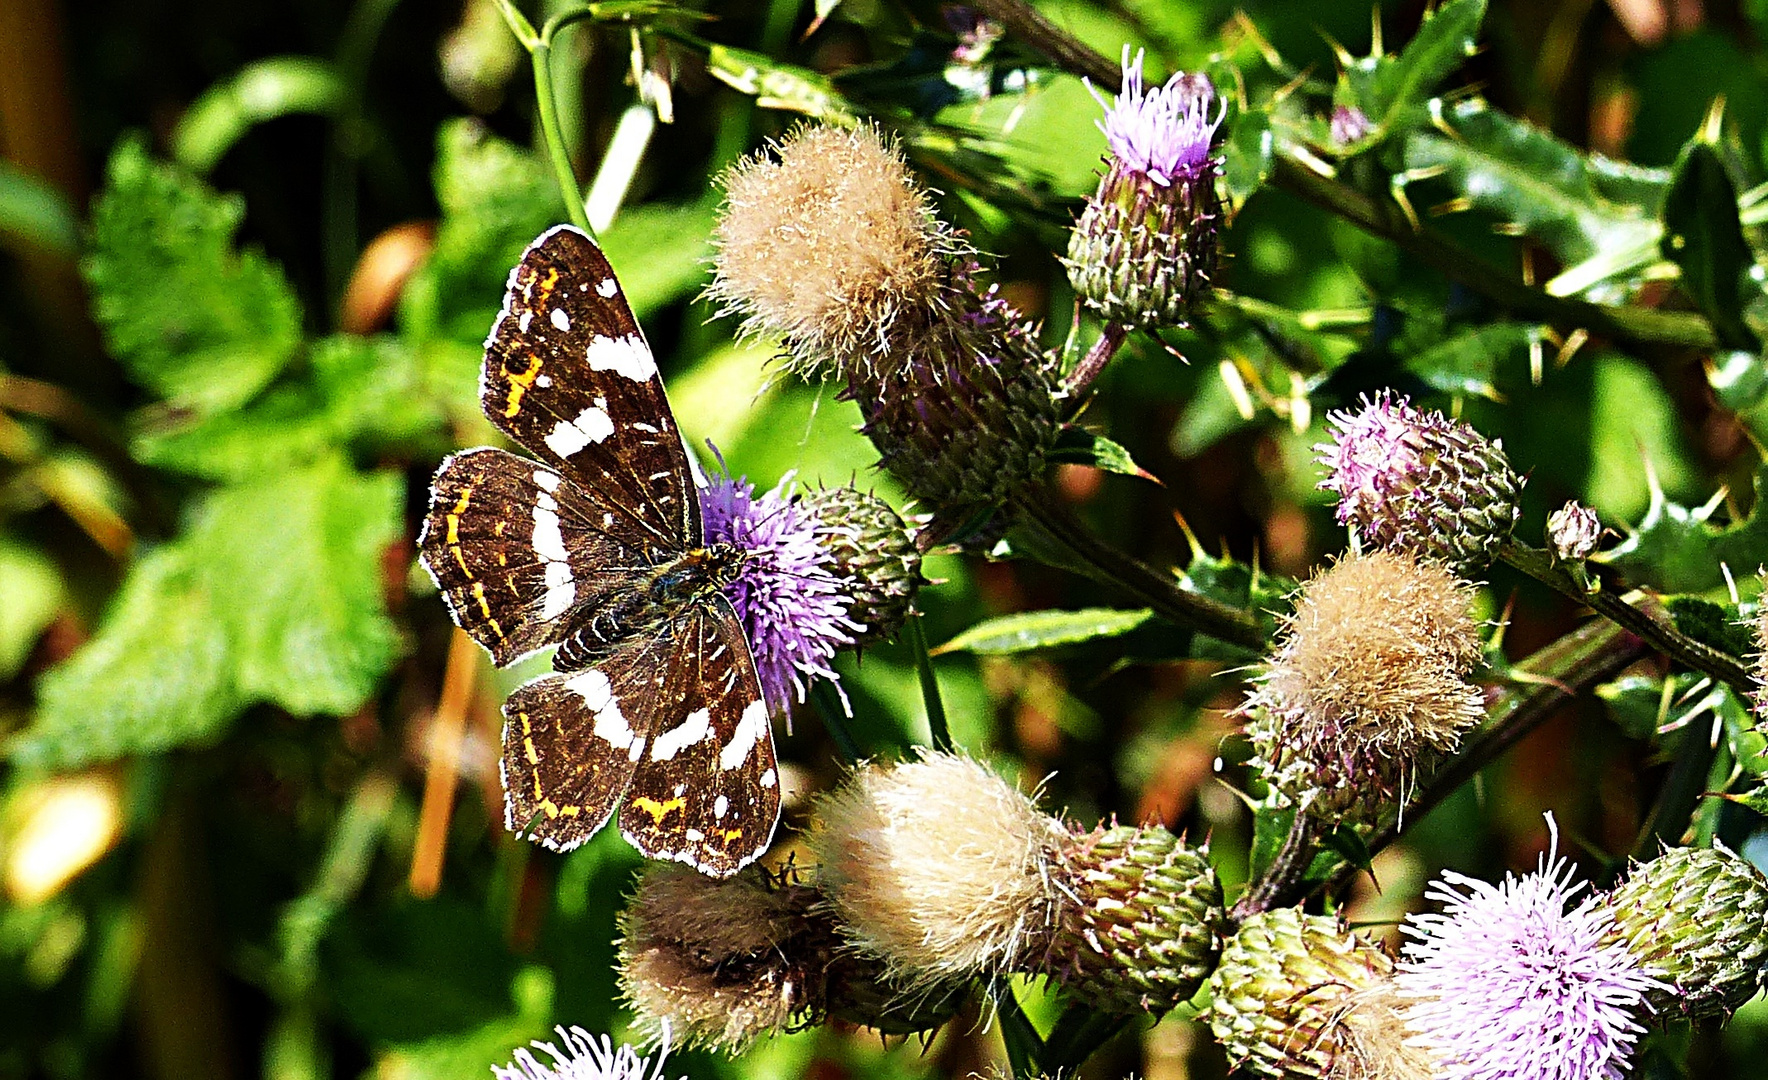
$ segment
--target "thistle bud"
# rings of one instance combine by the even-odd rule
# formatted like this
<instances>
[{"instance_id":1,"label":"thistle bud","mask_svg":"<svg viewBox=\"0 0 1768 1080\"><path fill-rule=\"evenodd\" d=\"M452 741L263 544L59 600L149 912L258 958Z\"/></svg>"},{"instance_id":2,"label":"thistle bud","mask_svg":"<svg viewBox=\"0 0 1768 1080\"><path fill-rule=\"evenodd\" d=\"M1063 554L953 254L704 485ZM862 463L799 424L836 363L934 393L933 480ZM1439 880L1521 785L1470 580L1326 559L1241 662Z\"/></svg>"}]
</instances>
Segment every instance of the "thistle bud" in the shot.
<instances>
[{"instance_id":1,"label":"thistle bud","mask_svg":"<svg viewBox=\"0 0 1768 1080\"><path fill-rule=\"evenodd\" d=\"M1196 300L1206 292L1216 267L1221 202L1214 186L1220 160L1210 156L1210 142L1224 115L1207 76L1176 73L1161 87L1144 90L1140 50L1132 62L1126 45L1123 63L1123 91L1109 107L1094 93L1107 115L1099 124L1109 144L1108 169L1073 230L1065 262L1071 282L1083 302L1107 321L1148 329L1184 325Z\"/></svg>"},{"instance_id":2,"label":"thistle bud","mask_svg":"<svg viewBox=\"0 0 1768 1080\"><path fill-rule=\"evenodd\" d=\"M1478 626L1469 613L1472 591L1437 564L1419 562L1406 554L1378 551L1339 560L1302 587L1266 670L1247 699L1248 730L1266 779L1308 813L1370 821L1457 746L1462 735L1484 719L1483 694L1465 679L1483 655Z\"/></svg>"},{"instance_id":3,"label":"thistle bud","mask_svg":"<svg viewBox=\"0 0 1768 1080\"><path fill-rule=\"evenodd\" d=\"M853 646L860 647L892 638L908 616L921 583L921 554L913 531L887 502L848 485L809 492L801 502L803 509L822 524L819 540L849 602L844 617L855 626Z\"/></svg>"},{"instance_id":4,"label":"thistle bud","mask_svg":"<svg viewBox=\"0 0 1768 1080\"><path fill-rule=\"evenodd\" d=\"M1566 561L1580 561L1586 558L1595 550L1601 534L1601 525L1595 511L1575 501L1569 501L1561 508L1550 514L1547 523L1547 539L1557 558Z\"/></svg>"},{"instance_id":5,"label":"thistle bud","mask_svg":"<svg viewBox=\"0 0 1768 1080\"><path fill-rule=\"evenodd\" d=\"M882 462L934 515L952 523L1020 497L1045 473L1045 460L1061 428L1058 366L1040 350L1030 329L993 289L980 287L972 251L933 214L931 198L914 180L901 157L871 126L848 130L812 126L799 129L765 155L746 160L726 175L727 206L718 228L715 280L708 291L724 312L743 315L745 333L778 333L784 340L787 368L806 377L847 381L843 397L856 402Z\"/></svg>"},{"instance_id":6,"label":"thistle bud","mask_svg":"<svg viewBox=\"0 0 1768 1080\"><path fill-rule=\"evenodd\" d=\"M1408 552L1422 558L1443 562L1461 574L1475 573L1488 566L1511 535L1520 513L1519 500L1523 480L1511 468L1499 443L1488 441L1469 425L1417 409L1384 393L1355 413L1340 411L1330 415L1335 441L1315 446L1330 474L1318 485L1338 495L1337 518L1371 546Z\"/></svg>"},{"instance_id":7,"label":"thistle bud","mask_svg":"<svg viewBox=\"0 0 1768 1080\"><path fill-rule=\"evenodd\" d=\"M1394 963L1381 949L1342 929L1334 918L1305 914L1295 909L1275 909L1250 916L1228 941L1210 981L1211 1003L1206 1015L1212 1031L1227 1051L1231 1065L1276 1080L1338 1076L1351 1041L1342 1021L1356 994L1388 980Z\"/></svg>"},{"instance_id":8,"label":"thistle bud","mask_svg":"<svg viewBox=\"0 0 1768 1080\"><path fill-rule=\"evenodd\" d=\"M1637 962L1668 984L1654 988L1645 999L1658 1015L1725 1018L1768 985L1768 878L1746 860L1718 846L1712 849L1679 847L1668 849L1651 862L1636 866L1626 880L1603 897L1601 903L1615 926L1612 936L1621 940Z\"/></svg>"},{"instance_id":9,"label":"thistle bud","mask_svg":"<svg viewBox=\"0 0 1768 1080\"><path fill-rule=\"evenodd\" d=\"M678 1042L740 1052L758 1038L835 1016L894 1035L937 1027L954 1014L962 998L953 987L909 996L885 982L881 967L844 950L815 889L750 868L731 880L713 880L686 868L659 864L647 869L630 906L620 915L617 971L622 994L634 1010L637 1027L655 1042L666 1028Z\"/></svg>"},{"instance_id":10,"label":"thistle bud","mask_svg":"<svg viewBox=\"0 0 1768 1080\"><path fill-rule=\"evenodd\" d=\"M1108 1011L1163 1013L1191 998L1213 971L1226 927L1221 885L1202 850L1190 847L1164 828L1113 826L1073 838L1060 854L1057 870L1066 899L1048 962L1051 975L1077 1000L1087 1000Z\"/></svg>"}]
</instances>

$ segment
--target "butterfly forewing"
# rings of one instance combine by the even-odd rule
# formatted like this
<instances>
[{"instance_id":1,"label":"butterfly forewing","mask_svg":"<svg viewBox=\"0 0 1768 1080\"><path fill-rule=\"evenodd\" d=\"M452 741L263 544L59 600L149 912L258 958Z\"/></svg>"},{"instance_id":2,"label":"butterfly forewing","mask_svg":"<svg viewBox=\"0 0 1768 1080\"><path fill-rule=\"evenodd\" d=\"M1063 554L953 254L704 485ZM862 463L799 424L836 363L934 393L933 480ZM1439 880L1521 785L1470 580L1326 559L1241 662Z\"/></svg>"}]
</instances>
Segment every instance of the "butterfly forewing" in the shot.
<instances>
[{"instance_id":1,"label":"butterfly forewing","mask_svg":"<svg viewBox=\"0 0 1768 1080\"><path fill-rule=\"evenodd\" d=\"M721 600L691 609L673 628L674 657L652 676L659 689L661 704L619 819L621 833L649 857L683 862L711 875L728 877L767 849L779 816L780 792L768 711L741 627L727 602Z\"/></svg>"},{"instance_id":2,"label":"butterfly forewing","mask_svg":"<svg viewBox=\"0 0 1768 1080\"><path fill-rule=\"evenodd\" d=\"M493 449L466 450L439 468L419 544L455 620L504 665L535 649L562 642L553 673L519 687L506 702L502 762L508 824L556 850L572 849L595 833L622 803L620 829L644 855L685 862L715 877L731 875L765 851L779 816L779 786L768 716L751 652L735 612L718 590L739 556L726 549L703 549L698 502L689 460L648 347L605 256L589 237L565 225L536 240L511 275L502 312L487 342L480 397L489 419L540 461Z\"/></svg>"},{"instance_id":3,"label":"butterfly forewing","mask_svg":"<svg viewBox=\"0 0 1768 1080\"><path fill-rule=\"evenodd\" d=\"M548 231L530 247L510 276L504 307L487 341L480 396L487 415L501 430L584 489L591 491L658 549L677 552L701 542L698 510L688 458L668 405L653 356L604 254L591 239L567 225Z\"/></svg>"},{"instance_id":4,"label":"butterfly forewing","mask_svg":"<svg viewBox=\"0 0 1768 1080\"><path fill-rule=\"evenodd\" d=\"M556 471L498 449L484 448L457 453L444 461L434 478L430 508L420 536L420 556L444 595L455 621L488 650L500 667L563 638L571 612L613 591L638 587L647 570L630 522L588 491L568 482Z\"/></svg>"}]
</instances>

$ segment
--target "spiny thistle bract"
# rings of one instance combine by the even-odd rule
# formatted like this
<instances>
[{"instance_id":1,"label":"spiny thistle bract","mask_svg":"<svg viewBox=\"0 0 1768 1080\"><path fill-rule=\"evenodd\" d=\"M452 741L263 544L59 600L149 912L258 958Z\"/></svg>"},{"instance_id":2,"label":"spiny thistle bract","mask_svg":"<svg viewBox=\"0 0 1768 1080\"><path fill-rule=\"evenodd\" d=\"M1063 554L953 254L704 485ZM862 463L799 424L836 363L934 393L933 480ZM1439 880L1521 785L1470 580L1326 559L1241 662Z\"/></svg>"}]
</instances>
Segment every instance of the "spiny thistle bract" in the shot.
<instances>
[{"instance_id":1,"label":"spiny thistle bract","mask_svg":"<svg viewBox=\"0 0 1768 1080\"><path fill-rule=\"evenodd\" d=\"M891 639L909 615L923 579L920 572L922 557L914 531L885 500L846 485L816 490L804 495L801 506L823 525L818 540L830 557L832 571L842 580L842 593L851 599L845 616L853 626L853 646L860 647Z\"/></svg>"},{"instance_id":2,"label":"spiny thistle bract","mask_svg":"<svg viewBox=\"0 0 1768 1080\"><path fill-rule=\"evenodd\" d=\"M1317 485L1338 495L1337 518L1369 546L1402 551L1444 563L1463 576L1484 570L1511 536L1520 513L1519 501L1523 480L1513 471L1498 442L1489 441L1467 424L1421 410L1384 392L1355 411L1336 411L1329 415L1334 441L1315 446L1329 475Z\"/></svg>"},{"instance_id":3,"label":"spiny thistle bract","mask_svg":"<svg viewBox=\"0 0 1768 1080\"><path fill-rule=\"evenodd\" d=\"M1469 613L1473 591L1440 566L1397 553L1379 551L1343 558L1303 586L1268 664L1246 701L1247 729L1266 779L1306 812L1369 822L1401 798L1420 776L1428 774L1484 716L1483 693L1466 678L1483 656L1479 627Z\"/></svg>"},{"instance_id":4,"label":"spiny thistle bract","mask_svg":"<svg viewBox=\"0 0 1768 1080\"><path fill-rule=\"evenodd\" d=\"M1614 924L1610 936L1620 940L1637 963L1666 982L1649 990L1646 1000L1656 1013L1666 1016L1725 1018L1768 985L1768 878L1748 861L1723 848L1670 848L1649 862L1635 867L1626 880L1603 896L1600 904Z\"/></svg>"},{"instance_id":5,"label":"spiny thistle bract","mask_svg":"<svg viewBox=\"0 0 1768 1080\"><path fill-rule=\"evenodd\" d=\"M1212 1031L1227 1052L1231 1065L1274 1080L1315 1079L1340 1076L1350 1057L1349 1033L1342 1022L1355 995L1388 979L1394 963L1382 949L1341 928L1335 918L1307 914L1292 908L1277 908L1248 917L1227 942L1210 982L1211 1002L1205 1015Z\"/></svg>"},{"instance_id":6,"label":"spiny thistle bract","mask_svg":"<svg viewBox=\"0 0 1768 1080\"><path fill-rule=\"evenodd\" d=\"M725 176L726 206L717 230L716 269L709 292L725 312L742 315L746 332L781 336L788 369L810 378L845 380L844 398L855 401L881 462L935 517L952 524L1023 496L1042 476L1062 420L1057 363L1040 350L1028 324L993 289L981 286L972 252L933 215L931 199L914 180L900 154L870 125L849 130L804 125L771 149L736 166Z\"/></svg>"},{"instance_id":7,"label":"spiny thistle bract","mask_svg":"<svg viewBox=\"0 0 1768 1080\"><path fill-rule=\"evenodd\" d=\"M1198 298L1207 292L1216 267L1222 205L1214 183L1221 163L1210 155L1211 140L1225 113L1207 76L1176 73L1162 86L1144 89L1140 50L1132 62L1126 45L1123 58L1123 91L1109 107L1099 126L1105 132L1110 150L1107 171L1071 233L1065 265L1078 297L1105 320L1146 329L1184 325Z\"/></svg>"},{"instance_id":8,"label":"spiny thistle bract","mask_svg":"<svg viewBox=\"0 0 1768 1080\"><path fill-rule=\"evenodd\" d=\"M1220 884L1205 855L1160 828L1107 827L1079 836L1056 819L1040 813L1032 800L979 764L957 755L930 753L913 762L865 767L821 805L809 845L819 861L818 879L847 939L864 955L878 958L896 980L912 987L1007 973L1044 974L1061 983L1073 995L1108 1010L1163 1012L1191 998L1213 967L1225 918Z\"/></svg>"}]
</instances>

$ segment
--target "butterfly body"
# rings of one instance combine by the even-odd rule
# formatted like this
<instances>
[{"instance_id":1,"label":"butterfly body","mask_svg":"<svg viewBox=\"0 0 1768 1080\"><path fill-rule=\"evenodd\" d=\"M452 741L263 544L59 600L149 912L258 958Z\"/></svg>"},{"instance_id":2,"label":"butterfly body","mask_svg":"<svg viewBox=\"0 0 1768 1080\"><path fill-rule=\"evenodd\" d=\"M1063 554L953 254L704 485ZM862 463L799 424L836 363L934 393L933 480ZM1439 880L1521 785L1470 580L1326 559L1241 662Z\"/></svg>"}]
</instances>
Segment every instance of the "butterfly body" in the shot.
<instances>
[{"instance_id":1,"label":"butterfly body","mask_svg":"<svg viewBox=\"0 0 1768 1080\"><path fill-rule=\"evenodd\" d=\"M502 311L487 341L480 390L486 416L534 458L490 448L461 451L437 470L419 549L455 620L502 665L556 644L552 672L515 689L506 703L501 765L507 825L561 851L583 843L618 812L620 832L646 856L684 862L712 876L729 876L765 851L779 815L779 786L767 708L745 634L723 590L741 569L744 554L730 544L705 544L694 473L647 344L606 258L590 238L568 226L539 237L512 272Z\"/></svg>"}]
</instances>

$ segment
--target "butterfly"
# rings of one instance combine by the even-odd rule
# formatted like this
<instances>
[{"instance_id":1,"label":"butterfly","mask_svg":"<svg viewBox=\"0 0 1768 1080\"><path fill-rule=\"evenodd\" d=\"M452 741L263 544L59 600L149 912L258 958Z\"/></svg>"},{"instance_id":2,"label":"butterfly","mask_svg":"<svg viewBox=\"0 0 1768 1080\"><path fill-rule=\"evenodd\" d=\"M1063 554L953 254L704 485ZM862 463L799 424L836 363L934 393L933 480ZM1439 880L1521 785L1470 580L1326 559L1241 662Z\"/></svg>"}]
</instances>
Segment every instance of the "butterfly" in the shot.
<instances>
[{"instance_id":1,"label":"butterfly","mask_svg":"<svg viewBox=\"0 0 1768 1080\"><path fill-rule=\"evenodd\" d=\"M758 857L770 844L781 804L769 711L742 624L722 589L741 571L743 552L730 544L705 544L694 469L669 406L653 355L602 249L576 227L558 226L534 241L511 274L501 312L486 342L479 397L488 418L535 459L492 448L468 449L446 458L435 475L418 549L455 622L504 666L554 644L553 671L514 690L503 707L501 766L507 826L557 851L589 840L618 810L620 833L646 857L683 862L715 878L729 876Z\"/></svg>"}]
</instances>

